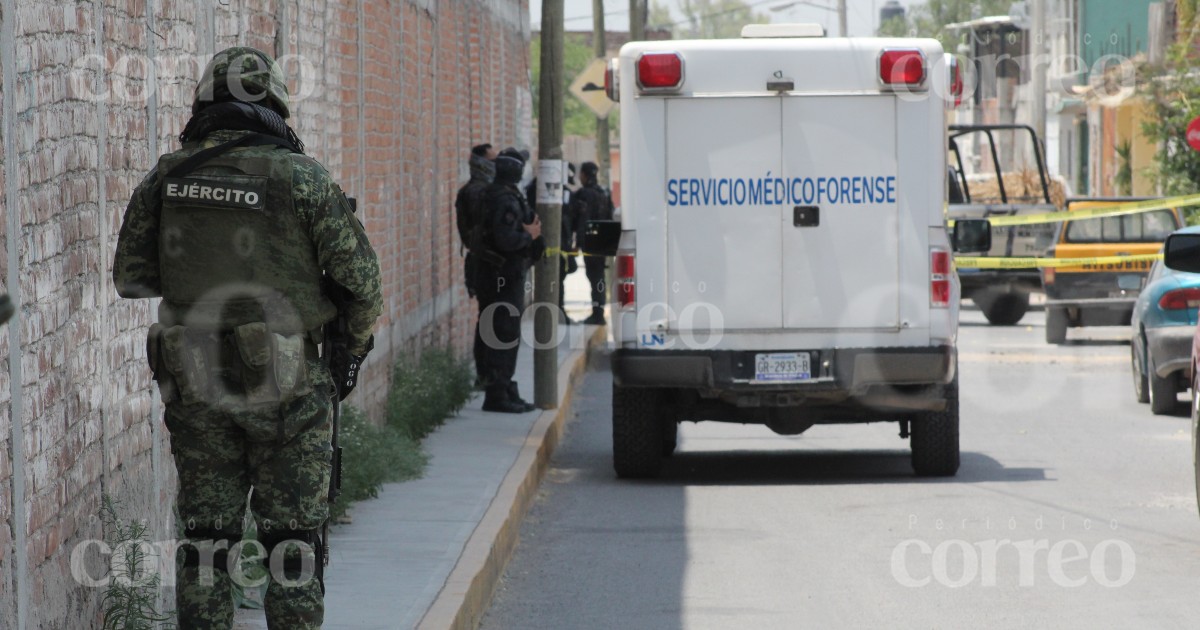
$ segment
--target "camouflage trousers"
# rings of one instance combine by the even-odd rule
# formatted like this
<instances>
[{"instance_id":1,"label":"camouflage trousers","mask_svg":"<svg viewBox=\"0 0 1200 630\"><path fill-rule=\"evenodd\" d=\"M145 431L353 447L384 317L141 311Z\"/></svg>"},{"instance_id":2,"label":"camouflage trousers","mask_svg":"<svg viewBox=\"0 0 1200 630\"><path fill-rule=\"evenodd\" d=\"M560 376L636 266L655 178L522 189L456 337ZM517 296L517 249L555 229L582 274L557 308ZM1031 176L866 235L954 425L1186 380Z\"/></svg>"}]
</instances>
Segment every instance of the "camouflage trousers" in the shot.
<instances>
[{"instance_id":1,"label":"camouflage trousers","mask_svg":"<svg viewBox=\"0 0 1200 630\"><path fill-rule=\"evenodd\" d=\"M304 532L320 529L328 513L327 496L331 470L331 399L333 385L326 369L310 360L309 371L313 391L284 405L249 412L225 399L221 405L167 403L165 418L179 480L176 508L180 540L225 539L232 548L242 539L248 494L260 541L268 531L278 536L303 540ZM185 566L183 549L177 557L176 602L180 630L230 629L233 625L234 605L229 571L212 568L212 555L200 554L199 566ZM325 615L321 583L309 573L279 581L279 563L271 568L264 606L269 629L320 629ZM304 556L305 566L312 567L318 562L310 548L288 543L283 558ZM231 552L226 567L239 571ZM285 531L295 531L297 536L284 535Z\"/></svg>"}]
</instances>

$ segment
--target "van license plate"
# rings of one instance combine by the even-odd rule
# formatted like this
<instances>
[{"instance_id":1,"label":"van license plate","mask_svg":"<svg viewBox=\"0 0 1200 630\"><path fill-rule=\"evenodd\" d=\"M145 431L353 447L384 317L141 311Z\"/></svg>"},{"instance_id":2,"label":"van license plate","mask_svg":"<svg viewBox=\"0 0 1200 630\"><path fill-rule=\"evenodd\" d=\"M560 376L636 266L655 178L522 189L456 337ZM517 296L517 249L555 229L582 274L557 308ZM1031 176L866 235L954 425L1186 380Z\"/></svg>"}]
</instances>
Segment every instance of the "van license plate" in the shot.
<instances>
[{"instance_id":1,"label":"van license plate","mask_svg":"<svg viewBox=\"0 0 1200 630\"><path fill-rule=\"evenodd\" d=\"M811 380L809 353L771 353L769 354L756 354L755 363L755 382L790 382Z\"/></svg>"}]
</instances>

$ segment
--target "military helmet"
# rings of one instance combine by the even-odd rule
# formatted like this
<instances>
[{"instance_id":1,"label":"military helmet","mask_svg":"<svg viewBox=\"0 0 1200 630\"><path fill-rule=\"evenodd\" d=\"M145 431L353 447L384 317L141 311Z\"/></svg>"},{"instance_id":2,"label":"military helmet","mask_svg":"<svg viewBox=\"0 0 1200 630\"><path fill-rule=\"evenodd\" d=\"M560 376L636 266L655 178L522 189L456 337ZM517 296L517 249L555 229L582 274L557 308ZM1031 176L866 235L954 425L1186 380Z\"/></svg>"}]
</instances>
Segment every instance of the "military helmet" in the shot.
<instances>
[{"instance_id":1,"label":"military helmet","mask_svg":"<svg viewBox=\"0 0 1200 630\"><path fill-rule=\"evenodd\" d=\"M195 92L193 107L193 113L199 112L203 104L233 100L255 103L265 99L275 105L285 119L290 115L288 91L282 69L271 56L259 50L248 47L231 47L215 54L204 70Z\"/></svg>"}]
</instances>

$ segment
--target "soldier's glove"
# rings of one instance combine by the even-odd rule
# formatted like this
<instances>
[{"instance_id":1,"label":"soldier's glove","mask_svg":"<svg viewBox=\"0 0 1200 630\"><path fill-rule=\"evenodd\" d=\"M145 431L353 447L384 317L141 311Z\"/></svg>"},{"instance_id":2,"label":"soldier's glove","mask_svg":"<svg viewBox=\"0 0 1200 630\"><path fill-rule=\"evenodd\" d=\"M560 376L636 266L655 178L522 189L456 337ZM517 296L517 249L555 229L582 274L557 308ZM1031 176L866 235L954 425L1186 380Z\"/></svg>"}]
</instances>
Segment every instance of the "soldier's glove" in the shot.
<instances>
[{"instance_id":1,"label":"soldier's glove","mask_svg":"<svg viewBox=\"0 0 1200 630\"><path fill-rule=\"evenodd\" d=\"M338 392L339 401L343 401L355 388L362 364L373 346L373 335L368 340L367 349L360 355L351 354L347 345L340 343L334 344L330 363L330 371Z\"/></svg>"}]
</instances>

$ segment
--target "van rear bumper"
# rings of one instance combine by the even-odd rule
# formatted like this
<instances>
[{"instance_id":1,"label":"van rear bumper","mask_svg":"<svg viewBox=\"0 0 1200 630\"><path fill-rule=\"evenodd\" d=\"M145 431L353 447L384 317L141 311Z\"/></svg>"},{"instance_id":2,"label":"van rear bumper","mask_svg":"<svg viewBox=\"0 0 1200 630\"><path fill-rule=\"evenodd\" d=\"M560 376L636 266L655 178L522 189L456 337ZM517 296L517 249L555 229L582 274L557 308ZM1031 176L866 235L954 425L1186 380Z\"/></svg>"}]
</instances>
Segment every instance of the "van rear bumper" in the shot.
<instances>
[{"instance_id":1,"label":"van rear bumper","mask_svg":"<svg viewBox=\"0 0 1200 630\"><path fill-rule=\"evenodd\" d=\"M652 387L736 391L802 390L812 392L836 392L861 393L876 385L912 386L946 384L955 378L956 350L951 346L930 347L799 350L817 354L813 359L814 380L791 383L753 383L754 351L665 351L634 349L617 349L612 356L612 369L615 385L631 387Z\"/></svg>"}]
</instances>

